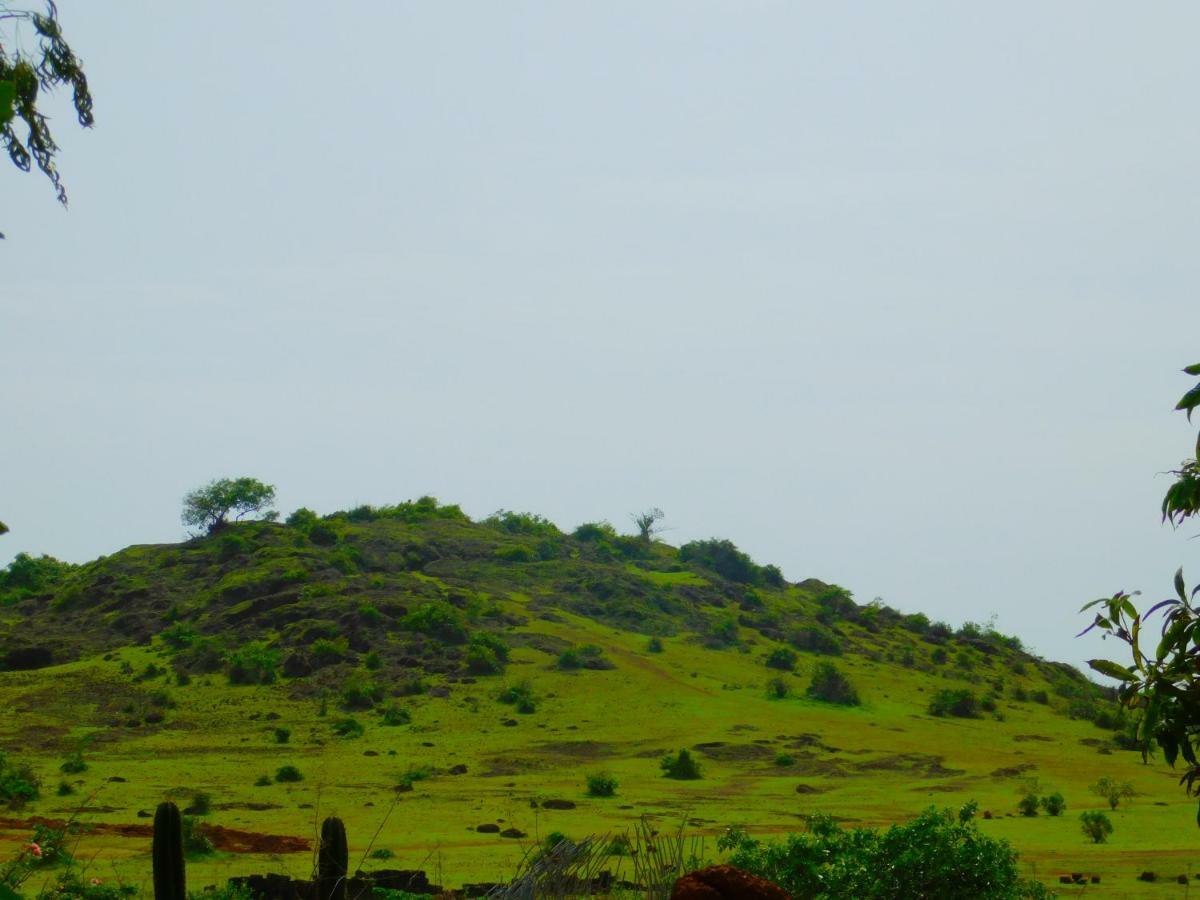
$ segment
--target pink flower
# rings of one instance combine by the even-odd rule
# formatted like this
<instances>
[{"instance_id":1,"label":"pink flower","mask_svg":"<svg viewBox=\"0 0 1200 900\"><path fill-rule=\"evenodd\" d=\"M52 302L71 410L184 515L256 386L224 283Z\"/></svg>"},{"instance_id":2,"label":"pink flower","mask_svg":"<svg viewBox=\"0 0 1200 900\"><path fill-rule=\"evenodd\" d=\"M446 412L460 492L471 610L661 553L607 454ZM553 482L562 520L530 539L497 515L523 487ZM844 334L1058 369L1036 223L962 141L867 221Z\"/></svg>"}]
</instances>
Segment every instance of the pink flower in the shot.
<instances>
[{"instance_id":1,"label":"pink flower","mask_svg":"<svg viewBox=\"0 0 1200 900\"><path fill-rule=\"evenodd\" d=\"M27 850L35 857L40 859L43 855L42 847L35 842L33 842L28 845Z\"/></svg>"}]
</instances>

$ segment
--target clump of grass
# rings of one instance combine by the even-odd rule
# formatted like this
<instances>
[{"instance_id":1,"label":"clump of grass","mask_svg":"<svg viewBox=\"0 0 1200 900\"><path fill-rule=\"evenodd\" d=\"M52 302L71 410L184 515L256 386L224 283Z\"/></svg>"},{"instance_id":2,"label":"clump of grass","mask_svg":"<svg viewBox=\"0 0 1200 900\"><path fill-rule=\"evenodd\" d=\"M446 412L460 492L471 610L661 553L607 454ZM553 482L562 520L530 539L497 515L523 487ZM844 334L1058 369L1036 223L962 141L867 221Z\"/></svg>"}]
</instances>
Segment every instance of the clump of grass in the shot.
<instances>
[{"instance_id":1,"label":"clump of grass","mask_svg":"<svg viewBox=\"0 0 1200 900\"><path fill-rule=\"evenodd\" d=\"M411 723L411 714L405 709L392 704L385 708L381 717L381 723L386 726L394 727Z\"/></svg>"},{"instance_id":2,"label":"clump of grass","mask_svg":"<svg viewBox=\"0 0 1200 900\"><path fill-rule=\"evenodd\" d=\"M793 755L786 753L779 753L775 759L775 765L782 767L789 767L794 765L796 761Z\"/></svg>"},{"instance_id":3,"label":"clump of grass","mask_svg":"<svg viewBox=\"0 0 1200 900\"><path fill-rule=\"evenodd\" d=\"M273 734L276 744L286 744L290 742L291 731L288 727L277 727L273 729Z\"/></svg>"},{"instance_id":4,"label":"clump of grass","mask_svg":"<svg viewBox=\"0 0 1200 900\"><path fill-rule=\"evenodd\" d=\"M254 783L254 786L262 787L263 786L269 786L272 784L272 780L269 775L263 774L258 777Z\"/></svg>"},{"instance_id":5,"label":"clump of grass","mask_svg":"<svg viewBox=\"0 0 1200 900\"><path fill-rule=\"evenodd\" d=\"M516 706L517 713L530 714L536 711L536 707L531 684L527 679L516 684L505 687L498 696L500 702Z\"/></svg>"},{"instance_id":6,"label":"clump of grass","mask_svg":"<svg viewBox=\"0 0 1200 900\"><path fill-rule=\"evenodd\" d=\"M59 768L65 774L78 774L88 770L88 765L84 759L81 752L78 751L69 755L62 763Z\"/></svg>"},{"instance_id":7,"label":"clump of grass","mask_svg":"<svg viewBox=\"0 0 1200 900\"><path fill-rule=\"evenodd\" d=\"M288 764L278 768L275 775L275 781L279 783L298 782L303 781L303 775L296 766Z\"/></svg>"},{"instance_id":8,"label":"clump of grass","mask_svg":"<svg viewBox=\"0 0 1200 900\"><path fill-rule=\"evenodd\" d=\"M337 736L349 739L356 738L362 736L365 730L363 725L357 720L351 717L346 717L334 721L331 725L331 729Z\"/></svg>"}]
</instances>

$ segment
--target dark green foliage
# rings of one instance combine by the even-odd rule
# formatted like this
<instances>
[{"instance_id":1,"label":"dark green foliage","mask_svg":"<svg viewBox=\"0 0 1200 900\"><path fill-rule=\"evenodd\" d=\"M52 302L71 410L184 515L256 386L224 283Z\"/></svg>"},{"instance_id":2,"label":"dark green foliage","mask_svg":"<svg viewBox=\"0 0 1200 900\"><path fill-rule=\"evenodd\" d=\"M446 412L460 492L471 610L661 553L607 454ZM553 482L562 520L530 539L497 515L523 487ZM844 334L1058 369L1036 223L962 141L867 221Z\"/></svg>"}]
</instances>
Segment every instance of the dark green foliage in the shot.
<instances>
[{"instance_id":1,"label":"dark green foliage","mask_svg":"<svg viewBox=\"0 0 1200 900\"><path fill-rule=\"evenodd\" d=\"M62 780L57 787L56 794L59 796L69 796L75 794L75 789L69 782Z\"/></svg>"},{"instance_id":2,"label":"dark green foliage","mask_svg":"<svg viewBox=\"0 0 1200 900\"><path fill-rule=\"evenodd\" d=\"M537 561L538 555L531 549L523 545L514 545L497 549L494 553L495 558L502 561L518 563L527 563Z\"/></svg>"},{"instance_id":3,"label":"dark green foliage","mask_svg":"<svg viewBox=\"0 0 1200 900\"><path fill-rule=\"evenodd\" d=\"M272 784L272 780L269 775L263 774L258 777L254 782L254 786L260 787L265 786L269 786Z\"/></svg>"},{"instance_id":4,"label":"dark green foliage","mask_svg":"<svg viewBox=\"0 0 1200 900\"><path fill-rule=\"evenodd\" d=\"M902 618L901 624L903 628L916 634L923 634L928 631L931 623L928 617L922 613L916 613L907 615Z\"/></svg>"},{"instance_id":5,"label":"dark green foliage","mask_svg":"<svg viewBox=\"0 0 1200 900\"><path fill-rule=\"evenodd\" d=\"M1042 797L1040 801L1041 807L1049 816L1056 817L1061 816L1066 809L1065 799L1060 792L1058 792Z\"/></svg>"},{"instance_id":6,"label":"dark green foliage","mask_svg":"<svg viewBox=\"0 0 1200 900\"><path fill-rule=\"evenodd\" d=\"M932 716L942 717L978 718L981 714L979 699L968 689L945 689L940 691L934 696L929 705L928 710Z\"/></svg>"},{"instance_id":7,"label":"dark green foliage","mask_svg":"<svg viewBox=\"0 0 1200 900\"><path fill-rule=\"evenodd\" d=\"M620 784L614 775L606 771L602 771L586 775L587 795L594 797L614 797Z\"/></svg>"},{"instance_id":8,"label":"dark green foliage","mask_svg":"<svg viewBox=\"0 0 1200 900\"><path fill-rule=\"evenodd\" d=\"M340 536L339 532L335 526L325 521L319 521L312 524L307 531L308 539L315 545L323 547L331 547L338 543Z\"/></svg>"},{"instance_id":9,"label":"dark green foliage","mask_svg":"<svg viewBox=\"0 0 1200 900\"><path fill-rule=\"evenodd\" d=\"M0 753L0 802L12 809L16 809L39 797L41 782L29 764L17 764L9 761L5 754Z\"/></svg>"},{"instance_id":10,"label":"dark green foliage","mask_svg":"<svg viewBox=\"0 0 1200 900\"><path fill-rule=\"evenodd\" d=\"M348 641L343 635L333 638L318 638L313 641L309 649L309 656L317 667L335 664L344 660L349 652Z\"/></svg>"},{"instance_id":11,"label":"dark green foliage","mask_svg":"<svg viewBox=\"0 0 1200 900\"><path fill-rule=\"evenodd\" d=\"M450 643L465 643L468 638L468 630L462 613L453 606L443 601L435 600L423 604L402 619L400 625L406 630L420 632L440 639Z\"/></svg>"},{"instance_id":12,"label":"dark green foliage","mask_svg":"<svg viewBox=\"0 0 1200 900\"><path fill-rule=\"evenodd\" d=\"M842 645L836 635L826 626L817 624L801 626L792 630L788 637L789 643L798 650L819 654L836 656L842 654Z\"/></svg>"},{"instance_id":13,"label":"dark green foliage","mask_svg":"<svg viewBox=\"0 0 1200 900\"><path fill-rule=\"evenodd\" d=\"M829 661L820 661L814 668L811 682L806 692L808 698L841 705L852 706L860 705L861 701L857 691L847 678Z\"/></svg>"},{"instance_id":14,"label":"dark green foliage","mask_svg":"<svg viewBox=\"0 0 1200 900\"><path fill-rule=\"evenodd\" d=\"M199 636L194 627L186 622L177 622L160 631L160 637L169 647L175 650L182 650L192 646Z\"/></svg>"},{"instance_id":15,"label":"dark green foliage","mask_svg":"<svg viewBox=\"0 0 1200 900\"><path fill-rule=\"evenodd\" d=\"M348 867L349 863L347 838L345 828L341 818L329 817L323 822L321 830L316 881L317 900L346 900Z\"/></svg>"},{"instance_id":16,"label":"dark green foliage","mask_svg":"<svg viewBox=\"0 0 1200 900\"><path fill-rule=\"evenodd\" d=\"M252 641L231 652L227 659L227 674L230 683L239 685L270 684L276 680L280 654L278 650L271 648L265 641Z\"/></svg>"},{"instance_id":17,"label":"dark green foliage","mask_svg":"<svg viewBox=\"0 0 1200 900\"><path fill-rule=\"evenodd\" d=\"M383 667L383 661L381 655L376 651L369 651L363 658L363 665L366 670L372 672L377 672Z\"/></svg>"},{"instance_id":18,"label":"dark green foliage","mask_svg":"<svg viewBox=\"0 0 1200 900\"><path fill-rule=\"evenodd\" d=\"M739 640L739 627L737 615L731 610L727 610L712 619L709 623L705 639L706 646L724 648L731 647L737 644Z\"/></svg>"},{"instance_id":19,"label":"dark green foliage","mask_svg":"<svg viewBox=\"0 0 1200 900\"><path fill-rule=\"evenodd\" d=\"M797 654L793 651L787 648L777 648L771 652L767 658L766 663L768 667L790 672L795 670L797 659Z\"/></svg>"},{"instance_id":20,"label":"dark green foliage","mask_svg":"<svg viewBox=\"0 0 1200 900\"><path fill-rule=\"evenodd\" d=\"M274 739L277 744L286 744L290 741L291 732L289 728L285 727L277 727L273 729Z\"/></svg>"},{"instance_id":21,"label":"dark green foliage","mask_svg":"<svg viewBox=\"0 0 1200 900\"><path fill-rule=\"evenodd\" d=\"M482 524L508 534L544 537L558 537L562 534L553 523L539 515L526 513L517 513L505 510L499 510L482 521Z\"/></svg>"},{"instance_id":22,"label":"dark green foliage","mask_svg":"<svg viewBox=\"0 0 1200 900\"><path fill-rule=\"evenodd\" d=\"M615 668L614 664L605 656L602 649L595 645L589 644L576 647L569 648L561 652L557 660L557 667L567 671L582 669L602 670Z\"/></svg>"},{"instance_id":23,"label":"dark green foliage","mask_svg":"<svg viewBox=\"0 0 1200 900\"><path fill-rule=\"evenodd\" d=\"M344 717L331 723L331 729L337 736L349 739L360 737L364 732L364 727L360 722L351 717Z\"/></svg>"},{"instance_id":24,"label":"dark green foliage","mask_svg":"<svg viewBox=\"0 0 1200 900\"><path fill-rule=\"evenodd\" d=\"M382 623L384 619L383 615L373 604L361 604L358 610L358 614L361 620L368 625L374 626Z\"/></svg>"},{"instance_id":25,"label":"dark green foliage","mask_svg":"<svg viewBox=\"0 0 1200 900\"><path fill-rule=\"evenodd\" d=\"M1113 831L1112 823L1108 816L1102 812L1093 810L1082 812L1080 819L1082 832L1095 843L1104 843Z\"/></svg>"},{"instance_id":26,"label":"dark green foliage","mask_svg":"<svg viewBox=\"0 0 1200 900\"><path fill-rule=\"evenodd\" d=\"M204 487L191 492L185 496L182 517L183 524L204 530L211 534L226 526L230 515L239 520L250 514L262 512L275 501L275 488L253 478L241 477L234 479L222 479L214 480Z\"/></svg>"},{"instance_id":27,"label":"dark green foliage","mask_svg":"<svg viewBox=\"0 0 1200 900\"><path fill-rule=\"evenodd\" d=\"M385 860L394 858L394 852L387 848L375 848L370 854L370 858L378 860Z\"/></svg>"},{"instance_id":28,"label":"dark green foliage","mask_svg":"<svg viewBox=\"0 0 1200 900\"><path fill-rule=\"evenodd\" d=\"M154 892L156 900L187 900L182 818L178 809L173 803L165 802L158 805L155 816L152 847Z\"/></svg>"},{"instance_id":29,"label":"dark green foliage","mask_svg":"<svg viewBox=\"0 0 1200 900\"><path fill-rule=\"evenodd\" d=\"M298 782L303 780L303 776L295 765L285 765L278 768L275 775L275 781L279 783Z\"/></svg>"},{"instance_id":30,"label":"dark green foliage","mask_svg":"<svg viewBox=\"0 0 1200 900\"><path fill-rule=\"evenodd\" d=\"M738 549L731 541L722 538L690 542L679 548L678 555L680 561L690 563L714 572L726 579L738 583L759 586L783 586L782 575L776 567L760 567L746 554Z\"/></svg>"},{"instance_id":31,"label":"dark green foliage","mask_svg":"<svg viewBox=\"0 0 1200 900\"><path fill-rule=\"evenodd\" d=\"M646 649L651 653L660 653L664 652L664 646L662 640L656 636L649 639Z\"/></svg>"},{"instance_id":32,"label":"dark green foliage","mask_svg":"<svg viewBox=\"0 0 1200 900\"><path fill-rule=\"evenodd\" d=\"M4 18L29 23L36 38L28 40L28 46L36 43L37 51L30 54L25 41L15 42L15 49L0 46L0 140L14 165L28 173L34 164L52 182L58 201L66 207L67 195L55 162L58 147L50 130L50 119L37 104L39 99L60 86L72 88L74 112L80 125L88 129L94 124L93 103L83 65L64 38L57 16L56 6L51 2L40 12L3 8ZM1 534L8 529L0 522Z\"/></svg>"},{"instance_id":33,"label":"dark green foliage","mask_svg":"<svg viewBox=\"0 0 1200 900\"><path fill-rule=\"evenodd\" d=\"M370 709L384 697L383 687L362 672L353 672L344 681L340 692L342 706L347 709L358 710Z\"/></svg>"},{"instance_id":34,"label":"dark green foliage","mask_svg":"<svg viewBox=\"0 0 1200 900\"><path fill-rule=\"evenodd\" d=\"M514 705L519 713L529 714L534 712L536 708L530 681L524 680L515 685L508 686L499 693L498 700L503 703Z\"/></svg>"},{"instance_id":35,"label":"dark green foliage","mask_svg":"<svg viewBox=\"0 0 1200 900\"><path fill-rule=\"evenodd\" d=\"M386 726L394 727L411 723L411 714L405 709L392 704L384 709L381 716L381 723Z\"/></svg>"},{"instance_id":36,"label":"dark green foliage","mask_svg":"<svg viewBox=\"0 0 1200 900\"><path fill-rule=\"evenodd\" d=\"M68 756L59 767L61 772L68 774L77 774L88 770L88 765L84 759L81 752L77 751Z\"/></svg>"},{"instance_id":37,"label":"dark green foliage","mask_svg":"<svg viewBox=\"0 0 1200 900\"><path fill-rule=\"evenodd\" d=\"M1089 790L1106 801L1112 810L1116 810L1122 801L1128 802L1136 795L1131 783L1127 781L1120 781L1109 776L1104 776L1089 786Z\"/></svg>"},{"instance_id":38,"label":"dark green foliage","mask_svg":"<svg viewBox=\"0 0 1200 900\"><path fill-rule=\"evenodd\" d=\"M766 691L768 699L779 700L788 698L791 694L791 688L787 681L781 677L774 677L767 682Z\"/></svg>"},{"instance_id":39,"label":"dark green foliage","mask_svg":"<svg viewBox=\"0 0 1200 900\"><path fill-rule=\"evenodd\" d=\"M1039 799L1035 793L1028 793L1018 800L1017 807L1022 816L1029 817L1036 817L1038 814L1040 803Z\"/></svg>"},{"instance_id":40,"label":"dark green foliage","mask_svg":"<svg viewBox=\"0 0 1200 900\"><path fill-rule=\"evenodd\" d=\"M936 665L944 665L948 660L948 654L945 648L941 647L936 647L931 653L931 662Z\"/></svg>"},{"instance_id":41,"label":"dark green foliage","mask_svg":"<svg viewBox=\"0 0 1200 900\"><path fill-rule=\"evenodd\" d=\"M593 543L607 541L613 541L619 537L615 529L609 522L600 522L596 523L585 523L579 526L572 534L575 539L582 542Z\"/></svg>"},{"instance_id":42,"label":"dark green foliage","mask_svg":"<svg viewBox=\"0 0 1200 900\"><path fill-rule=\"evenodd\" d=\"M774 760L776 766L785 767L789 767L795 764L796 760L794 756L788 753L779 753Z\"/></svg>"},{"instance_id":43,"label":"dark green foliage","mask_svg":"<svg viewBox=\"0 0 1200 900\"><path fill-rule=\"evenodd\" d=\"M61 585L80 567L65 563L46 555L33 557L25 553L18 553L5 569L0 569L0 606L13 603L30 596L36 596L50 591Z\"/></svg>"},{"instance_id":44,"label":"dark green foliage","mask_svg":"<svg viewBox=\"0 0 1200 900\"><path fill-rule=\"evenodd\" d=\"M1024 897L1046 897L1046 891L1038 884L1020 880L1016 854L1006 842L983 835L972 818L962 823L952 811L928 809L911 822L881 831L866 829L843 830L829 819L813 818L808 834L790 835L785 841L768 843L752 840L743 832L731 829L717 845L731 852L729 863L781 886L796 898L841 897L869 900L924 897L945 900L1013 900Z\"/></svg>"},{"instance_id":45,"label":"dark green foliage","mask_svg":"<svg viewBox=\"0 0 1200 900\"><path fill-rule=\"evenodd\" d=\"M185 815L198 816L208 815L211 811L211 796L203 792L198 792L193 795L192 802L184 811Z\"/></svg>"},{"instance_id":46,"label":"dark green foliage","mask_svg":"<svg viewBox=\"0 0 1200 900\"><path fill-rule=\"evenodd\" d=\"M675 753L668 754L660 761L660 767L663 771L664 777L680 780L696 780L702 777L700 766L687 749L682 749Z\"/></svg>"},{"instance_id":47,"label":"dark green foliage","mask_svg":"<svg viewBox=\"0 0 1200 900\"><path fill-rule=\"evenodd\" d=\"M502 674L508 660L509 648L502 638L489 632L478 631L472 635L466 657L468 670L474 674Z\"/></svg>"},{"instance_id":48,"label":"dark green foliage","mask_svg":"<svg viewBox=\"0 0 1200 900\"><path fill-rule=\"evenodd\" d=\"M285 519L285 523L290 527L294 528L307 535L314 526L318 523L319 519L318 515L313 511L305 507L301 507L293 512Z\"/></svg>"},{"instance_id":49,"label":"dark green foliage","mask_svg":"<svg viewBox=\"0 0 1200 900\"><path fill-rule=\"evenodd\" d=\"M248 553L251 549L251 545L245 536L236 532L230 531L221 535L217 543L218 557L223 561L228 561Z\"/></svg>"}]
</instances>

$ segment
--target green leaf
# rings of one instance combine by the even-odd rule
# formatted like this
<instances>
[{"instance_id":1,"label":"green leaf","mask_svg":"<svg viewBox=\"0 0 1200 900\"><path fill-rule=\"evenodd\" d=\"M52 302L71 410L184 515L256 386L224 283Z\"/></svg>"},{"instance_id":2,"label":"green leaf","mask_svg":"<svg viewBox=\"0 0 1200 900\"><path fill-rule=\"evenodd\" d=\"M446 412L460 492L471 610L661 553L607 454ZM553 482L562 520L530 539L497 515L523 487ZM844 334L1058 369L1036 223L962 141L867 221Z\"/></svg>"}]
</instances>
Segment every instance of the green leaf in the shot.
<instances>
[{"instance_id":1,"label":"green leaf","mask_svg":"<svg viewBox=\"0 0 1200 900\"><path fill-rule=\"evenodd\" d=\"M1200 363L1186 366L1182 371L1189 375L1196 376L1200 376Z\"/></svg>"},{"instance_id":2,"label":"green leaf","mask_svg":"<svg viewBox=\"0 0 1200 900\"><path fill-rule=\"evenodd\" d=\"M1094 670L1103 674L1117 679L1123 681L1132 681L1136 676L1128 669L1114 662L1101 659L1088 660L1088 665Z\"/></svg>"},{"instance_id":3,"label":"green leaf","mask_svg":"<svg viewBox=\"0 0 1200 900\"><path fill-rule=\"evenodd\" d=\"M1176 410L1187 410L1189 421L1193 409L1200 404L1200 385L1196 385L1183 396L1175 407Z\"/></svg>"},{"instance_id":4,"label":"green leaf","mask_svg":"<svg viewBox=\"0 0 1200 900\"><path fill-rule=\"evenodd\" d=\"M20 895L7 885L0 883L0 900L21 900ZM1200 822L1200 813L1198 813L1198 822Z\"/></svg>"},{"instance_id":5,"label":"green leaf","mask_svg":"<svg viewBox=\"0 0 1200 900\"><path fill-rule=\"evenodd\" d=\"M1186 604L1187 600L1186 588L1183 576L1182 567L1177 570L1174 579L1174 586L1177 594L1182 602Z\"/></svg>"},{"instance_id":6,"label":"green leaf","mask_svg":"<svg viewBox=\"0 0 1200 900\"><path fill-rule=\"evenodd\" d=\"M5 80L0 80L0 127L8 123L12 118L14 114L13 104L15 97L15 86L11 81ZM0 900L5 900L1 894Z\"/></svg>"}]
</instances>

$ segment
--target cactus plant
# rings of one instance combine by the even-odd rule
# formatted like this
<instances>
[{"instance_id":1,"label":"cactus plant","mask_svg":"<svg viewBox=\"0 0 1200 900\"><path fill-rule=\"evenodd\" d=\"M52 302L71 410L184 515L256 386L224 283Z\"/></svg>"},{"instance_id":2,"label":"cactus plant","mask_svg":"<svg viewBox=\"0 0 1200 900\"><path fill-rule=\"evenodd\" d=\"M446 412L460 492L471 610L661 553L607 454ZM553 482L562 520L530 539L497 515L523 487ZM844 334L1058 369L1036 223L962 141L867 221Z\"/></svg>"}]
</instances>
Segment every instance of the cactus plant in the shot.
<instances>
[{"instance_id":1,"label":"cactus plant","mask_svg":"<svg viewBox=\"0 0 1200 900\"><path fill-rule=\"evenodd\" d=\"M181 815L175 804L165 801L158 806L155 815L152 851L153 863L153 877L155 900L187 900Z\"/></svg>"},{"instance_id":2,"label":"cactus plant","mask_svg":"<svg viewBox=\"0 0 1200 900\"><path fill-rule=\"evenodd\" d=\"M347 900L348 848L345 827L341 819L329 816L322 824L318 863L317 900Z\"/></svg>"}]
</instances>

